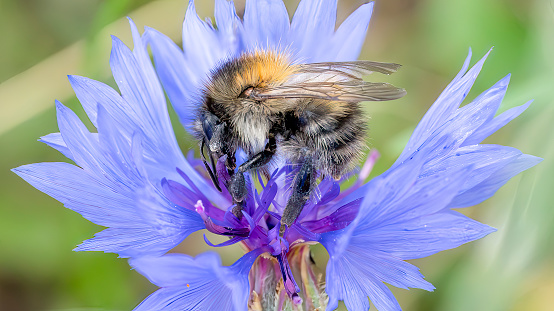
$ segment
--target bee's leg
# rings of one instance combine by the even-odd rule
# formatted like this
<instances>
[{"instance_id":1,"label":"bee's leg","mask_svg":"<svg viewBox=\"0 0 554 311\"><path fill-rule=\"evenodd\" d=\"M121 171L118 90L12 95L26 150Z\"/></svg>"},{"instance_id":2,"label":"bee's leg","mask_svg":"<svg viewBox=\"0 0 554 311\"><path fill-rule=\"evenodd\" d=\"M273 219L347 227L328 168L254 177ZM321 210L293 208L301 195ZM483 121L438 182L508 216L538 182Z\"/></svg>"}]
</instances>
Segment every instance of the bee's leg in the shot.
<instances>
[{"instance_id":1,"label":"bee's leg","mask_svg":"<svg viewBox=\"0 0 554 311\"><path fill-rule=\"evenodd\" d=\"M282 236L287 228L291 226L298 217L303 209L305 204L309 198L311 194L316 175L315 168L311 157L307 157L294 180L291 190L291 195L283 212L279 234Z\"/></svg>"},{"instance_id":2,"label":"bee's leg","mask_svg":"<svg viewBox=\"0 0 554 311\"><path fill-rule=\"evenodd\" d=\"M230 180L228 189L235 202L242 202L246 196L247 192L244 175L242 173L238 172L232 175Z\"/></svg>"},{"instance_id":3,"label":"bee's leg","mask_svg":"<svg viewBox=\"0 0 554 311\"><path fill-rule=\"evenodd\" d=\"M225 122L221 122L219 118L213 114L207 111L202 113L200 117L201 124L204 136L201 142L201 156L206 169L216 188L221 192L216 167L217 160L221 157L227 148L226 141L227 132L228 130ZM209 158L211 166L208 165L207 158ZM207 151L207 155L206 157L205 151Z\"/></svg>"},{"instance_id":4,"label":"bee's leg","mask_svg":"<svg viewBox=\"0 0 554 311\"><path fill-rule=\"evenodd\" d=\"M240 174L235 174L236 162L235 156L233 151L233 153L228 153L225 165L230 178L225 184L227 188L233 199L233 203L235 206L232 211L235 216L240 219L242 218L242 211L244 207L244 203L243 200L247 193L244 179L244 175L241 182L240 177L236 177L236 175L242 175Z\"/></svg>"},{"instance_id":5,"label":"bee's leg","mask_svg":"<svg viewBox=\"0 0 554 311\"><path fill-rule=\"evenodd\" d=\"M270 133L268 142L264 150L254 155L248 160L238 167L237 172L232 175L230 180L228 189L237 206L233 211L233 212L237 217L241 216L242 202L246 196L247 192L244 175L247 171L261 167L265 165L269 162L276 151L276 140L274 135ZM238 211L234 210L239 209Z\"/></svg>"},{"instance_id":6,"label":"bee's leg","mask_svg":"<svg viewBox=\"0 0 554 311\"><path fill-rule=\"evenodd\" d=\"M272 158L276 151L276 140L274 135L270 133L268 142L266 145L264 150L256 154L251 158L238 167L238 173L243 173L249 170L258 168L263 166L267 164Z\"/></svg>"}]
</instances>

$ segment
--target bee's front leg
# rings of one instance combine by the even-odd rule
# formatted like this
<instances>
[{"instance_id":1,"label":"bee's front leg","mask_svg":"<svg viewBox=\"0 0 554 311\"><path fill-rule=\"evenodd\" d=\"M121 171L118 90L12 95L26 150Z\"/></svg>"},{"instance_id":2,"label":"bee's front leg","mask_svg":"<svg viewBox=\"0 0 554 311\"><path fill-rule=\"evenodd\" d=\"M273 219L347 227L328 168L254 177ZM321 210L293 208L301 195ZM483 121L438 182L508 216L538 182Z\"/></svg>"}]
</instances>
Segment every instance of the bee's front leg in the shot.
<instances>
[{"instance_id":1,"label":"bee's front leg","mask_svg":"<svg viewBox=\"0 0 554 311\"><path fill-rule=\"evenodd\" d=\"M200 147L202 159L207 171L215 186L220 192L221 190L216 170L216 165L217 161L223 154L226 149L228 149L226 143L226 138L228 130L225 122L221 122L219 118L210 112L204 112L200 117L203 134ZM210 165L206 162L209 158Z\"/></svg>"},{"instance_id":2,"label":"bee's front leg","mask_svg":"<svg viewBox=\"0 0 554 311\"><path fill-rule=\"evenodd\" d=\"M307 156L293 182L291 189L291 195L283 212L281 219L281 224L279 232L281 237L289 226L290 227L299 216L311 194L316 175L315 167L311 158Z\"/></svg>"},{"instance_id":3,"label":"bee's front leg","mask_svg":"<svg viewBox=\"0 0 554 311\"><path fill-rule=\"evenodd\" d=\"M242 203L247 194L247 190L244 175L247 171L261 167L269 163L276 151L276 140L274 134L270 133L269 138L264 150L254 155L248 160L238 167L237 172L232 175L229 184L228 189L237 206L232 212L238 217L242 216L241 209L242 211Z\"/></svg>"}]
</instances>

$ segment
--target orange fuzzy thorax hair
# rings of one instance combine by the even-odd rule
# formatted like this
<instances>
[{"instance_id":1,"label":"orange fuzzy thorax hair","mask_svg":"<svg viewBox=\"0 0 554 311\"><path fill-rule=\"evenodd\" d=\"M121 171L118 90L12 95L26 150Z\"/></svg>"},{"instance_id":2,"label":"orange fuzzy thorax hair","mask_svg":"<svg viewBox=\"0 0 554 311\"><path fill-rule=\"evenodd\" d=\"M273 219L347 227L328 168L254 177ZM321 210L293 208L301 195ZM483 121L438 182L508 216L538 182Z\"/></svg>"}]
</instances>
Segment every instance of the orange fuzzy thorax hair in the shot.
<instances>
[{"instance_id":1,"label":"orange fuzzy thorax hair","mask_svg":"<svg viewBox=\"0 0 554 311\"><path fill-rule=\"evenodd\" d=\"M246 53L224 64L213 72L210 82L206 84L207 93L215 99L224 100L234 100L246 89L250 87L261 88L272 86L279 85L286 81L289 77L297 72L297 67L292 65L287 54L280 53L273 51L255 51L250 53Z\"/></svg>"},{"instance_id":2,"label":"orange fuzzy thorax hair","mask_svg":"<svg viewBox=\"0 0 554 311\"><path fill-rule=\"evenodd\" d=\"M296 70L294 66L291 66L288 56L271 51L255 51L254 53L241 56L239 60L243 65L243 69L235 78L235 84L246 87L250 85L261 88L270 86L276 83L281 83L287 79L290 75L294 74Z\"/></svg>"}]
</instances>

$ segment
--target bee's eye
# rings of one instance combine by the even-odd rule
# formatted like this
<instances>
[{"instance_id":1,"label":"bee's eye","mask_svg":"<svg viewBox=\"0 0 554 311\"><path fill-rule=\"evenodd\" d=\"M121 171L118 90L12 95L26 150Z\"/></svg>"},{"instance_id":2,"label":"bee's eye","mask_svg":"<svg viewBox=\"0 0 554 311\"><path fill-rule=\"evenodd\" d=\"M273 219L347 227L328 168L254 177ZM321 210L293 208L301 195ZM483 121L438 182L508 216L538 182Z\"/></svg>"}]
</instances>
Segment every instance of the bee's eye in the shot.
<instances>
[{"instance_id":1,"label":"bee's eye","mask_svg":"<svg viewBox=\"0 0 554 311\"><path fill-rule=\"evenodd\" d=\"M254 87L250 86L246 88L240 93L241 94L237 97L242 98L246 98L250 96L253 90L253 88Z\"/></svg>"}]
</instances>

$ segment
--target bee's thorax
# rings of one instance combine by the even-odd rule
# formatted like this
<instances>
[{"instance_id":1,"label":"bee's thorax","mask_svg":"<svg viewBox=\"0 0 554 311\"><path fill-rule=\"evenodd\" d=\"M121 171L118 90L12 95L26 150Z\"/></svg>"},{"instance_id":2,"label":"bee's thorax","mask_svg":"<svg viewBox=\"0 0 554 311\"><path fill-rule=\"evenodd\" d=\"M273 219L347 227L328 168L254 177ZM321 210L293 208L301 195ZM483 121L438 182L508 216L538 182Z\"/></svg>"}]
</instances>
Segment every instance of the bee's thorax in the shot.
<instances>
[{"instance_id":1,"label":"bee's thorax","mask_svg":"<svg viewBox=\"0 0 554 311\"><path fill-rule=\"evenodd\" d=\"M249 152L258 152L264 149L269 132L278 113L284 110L285 101L277 100L257 101L249 98L253 88L257 89L280 85L291 75L296 71L295 66L291 65L286 55L275 52L267 51L250 53L229 61L222 65L213 72L209 80L205 85L203 109L208 111L227 123L237 146Z\"/></svg>"}]
</instances>

